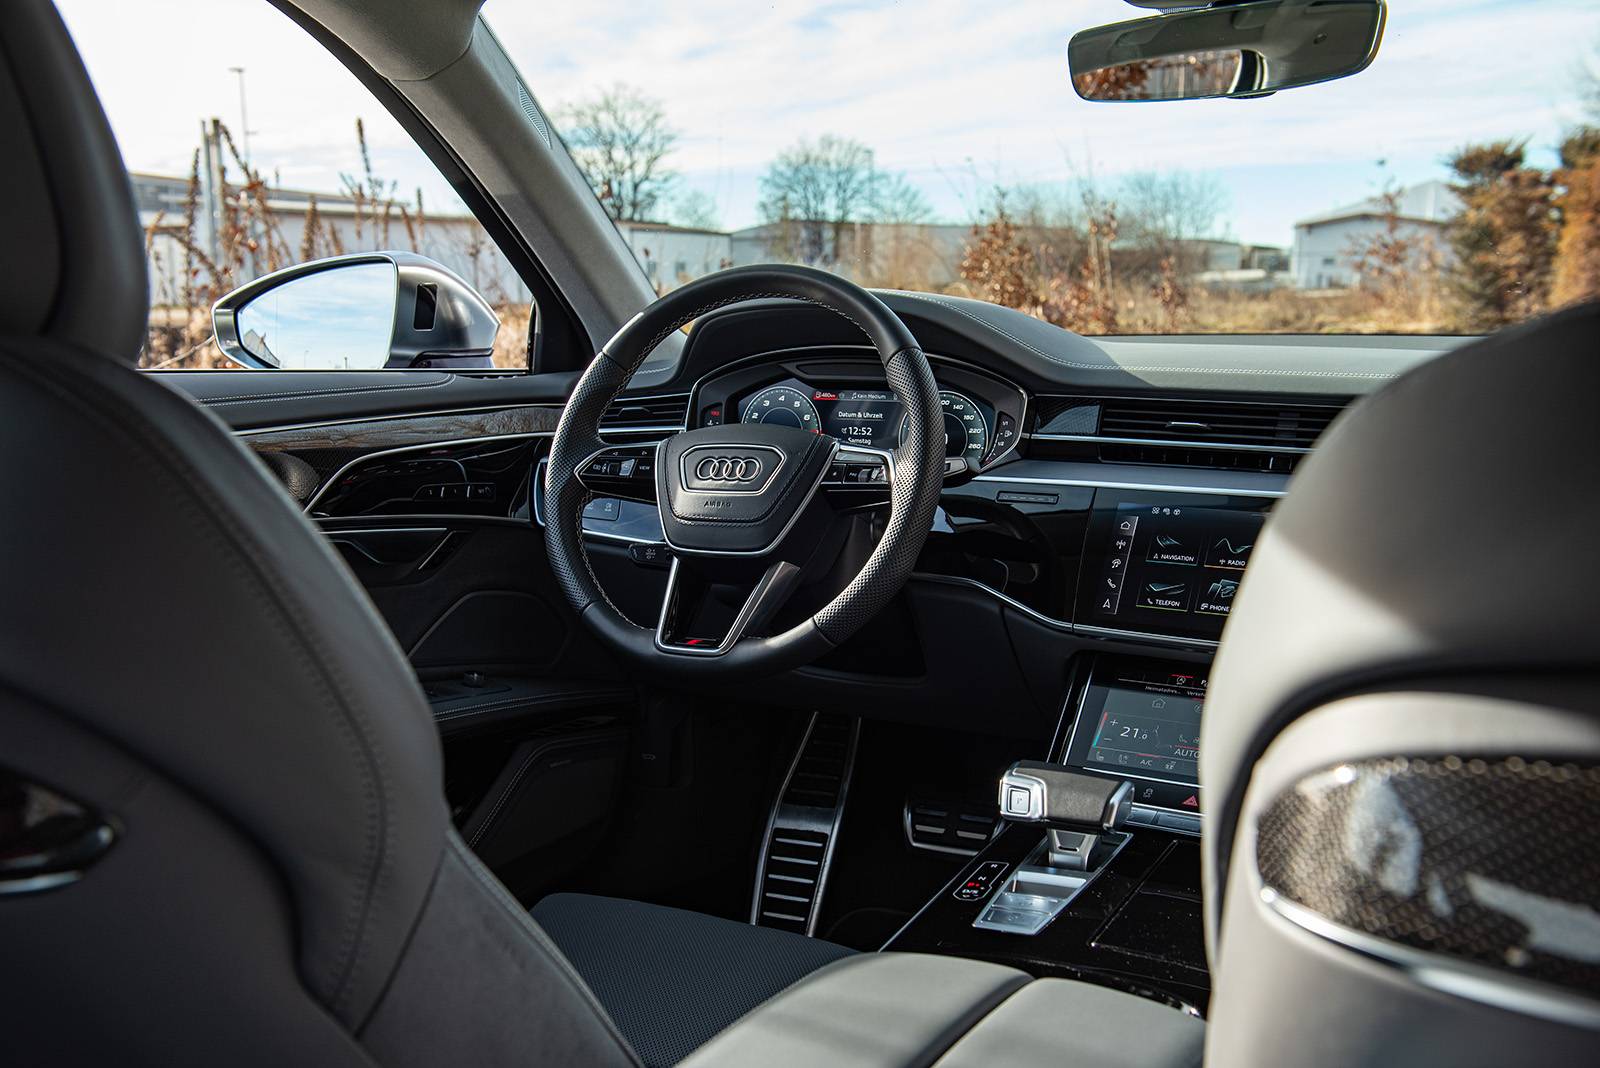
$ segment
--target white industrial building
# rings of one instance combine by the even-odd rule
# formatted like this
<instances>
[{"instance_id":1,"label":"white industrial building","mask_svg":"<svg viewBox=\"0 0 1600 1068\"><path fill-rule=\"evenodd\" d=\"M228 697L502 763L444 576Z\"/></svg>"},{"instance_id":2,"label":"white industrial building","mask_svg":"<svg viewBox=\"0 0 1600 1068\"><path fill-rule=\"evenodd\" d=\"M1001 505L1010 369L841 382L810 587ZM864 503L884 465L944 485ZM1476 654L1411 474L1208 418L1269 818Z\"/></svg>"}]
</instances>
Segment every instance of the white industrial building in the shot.
<instances>
[{"instance_id":1,"label":"white industrial building","mask_svg":"<svg viewBox=\"0 0 1600 1068\"><path fill-rule=\"evenodd\" d=\"M289 251L291 264L299 258L310 206L315 199L319 237L318 255L386 249L415 251L445 264L496 305L526 303L532 296L473 215L428 213L407 223L396 204L376 209L370 201L360 208L351 196L271 187L266 194L266 212L277 235ZM186 243L192 242L202 254L215 258L212 225L204 210L197 210L193 232L185 235L189 178L131 172L130 177L142 226L146 228L152 305L159 307L182 305L185 294ZM258 261L250 277L266 273L269 265ZM338 235L336 248L328 248L332 235ZM230 185L226 195L238 196L238 189ZM251 278L235 279L240 285Z\"/></svg>"},{"instance_id":2,"label":"white industrial building","mask_svg":"<svg viewBox=\"0 0 1600 1068\"><path fill-rule=\"evenodd\" d=\"M1295 226L1290 268L1296 287L1306 289L1354 288L1360 281L1357 250L1385 232L1392 209L1401 236L1419 238L1419 251L1429 247L1441 259L1447 250L1444 228L1461 207L1459 199L1444 181L1430 181L1399 190L1392 208L1383 196L1373 197L1296 222Z\"/></svg>"}]
</instances>

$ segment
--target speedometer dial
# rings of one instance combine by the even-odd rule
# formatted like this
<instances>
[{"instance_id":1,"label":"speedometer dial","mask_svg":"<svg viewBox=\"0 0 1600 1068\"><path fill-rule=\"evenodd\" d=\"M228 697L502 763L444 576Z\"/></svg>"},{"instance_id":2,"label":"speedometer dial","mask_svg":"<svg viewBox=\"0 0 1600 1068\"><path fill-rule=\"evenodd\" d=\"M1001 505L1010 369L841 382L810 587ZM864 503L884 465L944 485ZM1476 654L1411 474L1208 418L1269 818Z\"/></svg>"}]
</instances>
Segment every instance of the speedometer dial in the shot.
<instances>
[{"instance_id":1,"label":"speedometer dial","mask_svg":"<svg viewBox=\"0 0 1600 1068\"><path fill-rule=\"evenodd\" d=\"M965 457L974 467L980 463L988 448L988 427L981 411L973 401L962 394L951 391L940 391L939 397L943 414L946 439L945 456L950 457ZM903 444L909 428L909 414L901 422L899 441Z\"/></svg>"},{"instance_id":2,"label":"speedometer dial","mask_svg":"<svg viewBox=\"0 0 1600 1068\"><path fill-rule=\"evenodd\" d=\"M774 386L763 390L753 396L745 403L741 416L741 423L762 423L795 427L820 434L820 421L817 410L811 400L798 390L788 386Z\"/></svg>"}]
</instances>

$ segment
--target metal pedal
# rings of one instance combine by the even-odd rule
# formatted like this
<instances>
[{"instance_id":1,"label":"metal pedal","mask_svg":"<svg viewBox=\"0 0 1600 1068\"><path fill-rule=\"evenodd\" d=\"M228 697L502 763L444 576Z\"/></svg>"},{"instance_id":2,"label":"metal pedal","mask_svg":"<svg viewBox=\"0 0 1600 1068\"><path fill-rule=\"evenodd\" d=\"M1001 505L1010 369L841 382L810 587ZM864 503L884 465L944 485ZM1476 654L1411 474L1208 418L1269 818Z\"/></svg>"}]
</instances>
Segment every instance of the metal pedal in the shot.
<instances>
[{"instance_id":1,"label":"metal pedal","mask_svg":"<svg viewBox=\"0 0 1600 1068\"><path fill-rule=\"evenodd\" d=\"M771 814L759 861L750 923L810 935L814 934L832 854L852 771L859 729L857 718L814 712Z\"/></svg>"},{"instance_id":2,"label":"metal pedal","mask_svg":"<svg viewBox=\"0 0 1600 1068\"><path fill-rule=\"evenodd\" d=\"M903 825L908 843L914 848L951 854L969 856L977 854L994 834L999 822L992 805L980 806L969 803L912 798L904 806Z\"/></svg>"}]
</instances>

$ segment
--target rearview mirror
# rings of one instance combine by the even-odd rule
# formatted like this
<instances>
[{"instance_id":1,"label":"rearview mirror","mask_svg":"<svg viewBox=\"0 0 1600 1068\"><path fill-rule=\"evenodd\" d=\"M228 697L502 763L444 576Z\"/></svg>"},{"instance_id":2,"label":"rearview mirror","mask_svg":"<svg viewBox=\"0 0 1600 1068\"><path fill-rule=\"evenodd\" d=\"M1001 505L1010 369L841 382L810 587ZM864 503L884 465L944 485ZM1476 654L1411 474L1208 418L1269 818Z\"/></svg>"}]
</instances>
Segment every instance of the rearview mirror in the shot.
<instances>
[{"instance_id":1,"label":"rearview mirror","mask_svg":"<svg viewBox=\"0 0 1600 1068\"><path fill-rule=\"evenodd\" d=\"M1085 101L1148 101L1258 96L1349 76L1367 68L1378 51L1386 14L1384 0L1257 0L1234 5L1178 11L1082 31L1071 39L1068 54L1074 89Z\"/></svg>"},{"instance_id":2,"label":"rearview mirror","mask_svg":"<svg viewBox=\"0 0 1600 1068\"><path fill-rule=\"evenodd\" d=\"M405 368L490 369L499 320L489 303L443 264L414 253L386 251L353 254L306 262L259 278L223 296L212 309L214 335L219 349L233 361L251 369L321 370L372 370Z\"/></svg>"}]
</instances>

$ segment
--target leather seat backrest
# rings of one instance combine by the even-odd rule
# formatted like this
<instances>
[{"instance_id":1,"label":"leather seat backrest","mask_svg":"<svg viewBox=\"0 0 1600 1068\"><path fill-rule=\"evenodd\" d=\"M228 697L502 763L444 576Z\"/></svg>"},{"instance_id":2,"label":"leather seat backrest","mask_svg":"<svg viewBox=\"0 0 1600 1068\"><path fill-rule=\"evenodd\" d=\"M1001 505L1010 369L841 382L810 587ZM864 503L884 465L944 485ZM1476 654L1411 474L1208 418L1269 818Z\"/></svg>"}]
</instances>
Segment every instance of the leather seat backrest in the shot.
<instances>
[{"instance_id":1,"label":"leather seat backrest","mask_svg":"<svg viewBox=\"0 0 1600 1068\"><path fill-rule=\"evenodd\" d=\"M633 1057L593 998L518 906L450 831L436 728L410 665L351 573L276 483L215 417L133 366L145 327L146 286L142 242L125 172L102 110L62 23L47 0L12 0L0 22L0 522L0 774L47 808L65 800L103 816L114 841L75 883L23 886L0 875L0 1048L7 1063L296 1064L565 1063L630 1064Z\"/></svg>"},{"instance_id":2,"label":"leather seat backrest","mask_svg":"<svg viewBox=\"0 0 1600 1068\"><path fill-rule=\"evenodd\" d=\"M1600 1003L1600 674L1600 496L1593 491L1600 448L1594 405L1600 390L1600 307L1587 305L1508 331L1423 366L1340 417L1299 472L1259 541L1212 673L1200 752L1207 811L1207 934L1216 982L1208 1044L1214 1064L1512 1063L1536 1048L1542 1058L1594 1048Z\"/></svg>"}]
</instances>

